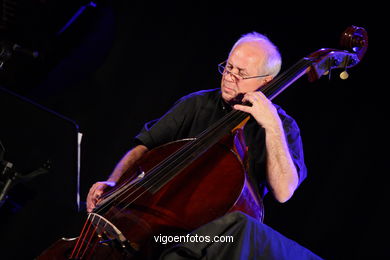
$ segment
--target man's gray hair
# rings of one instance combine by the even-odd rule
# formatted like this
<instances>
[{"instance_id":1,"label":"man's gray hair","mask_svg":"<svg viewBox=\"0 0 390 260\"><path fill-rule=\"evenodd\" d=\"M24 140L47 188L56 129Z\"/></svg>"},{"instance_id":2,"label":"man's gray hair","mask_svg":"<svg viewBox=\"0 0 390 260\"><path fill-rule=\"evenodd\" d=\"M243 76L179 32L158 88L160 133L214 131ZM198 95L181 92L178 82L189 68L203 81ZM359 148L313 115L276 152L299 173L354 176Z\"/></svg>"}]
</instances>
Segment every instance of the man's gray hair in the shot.
<instances>
[{"instance_id":1,"label":"man's gray hair","mask_svg":"<svg viewBox=\"0 0 390 260\"><path fill-rule=\"evenodd\" d=\"M279 72L281 68L282 60L281 55L278 49L269 39L269 38L264 35L257 32L250 32L252 33L248 33L241 36L234 45L231 51L238 45L241 43L251 41L259 42L263 44L264 44L266 53L267 53L267 56L265 64L260 64L261 67L259 68L260 72L266 74L274 76L276 76Z\"/></svg>"}]
</instances>

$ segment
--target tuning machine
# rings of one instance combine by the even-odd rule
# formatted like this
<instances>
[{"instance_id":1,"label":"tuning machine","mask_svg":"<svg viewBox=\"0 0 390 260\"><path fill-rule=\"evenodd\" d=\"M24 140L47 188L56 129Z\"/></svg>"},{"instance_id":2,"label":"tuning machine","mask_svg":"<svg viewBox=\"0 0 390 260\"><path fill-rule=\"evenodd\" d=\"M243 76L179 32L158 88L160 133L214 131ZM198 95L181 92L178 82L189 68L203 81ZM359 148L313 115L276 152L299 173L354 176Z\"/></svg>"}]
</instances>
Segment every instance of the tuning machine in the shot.
<instances>
[{"instance_id":1,"label":"tuning machine","mask_svg":"<svg viewBox=\"0 0 390 260\"><path fill-rule=\"evenodd\" d=\"M331 72L333 68L338 68L342 62L342 61L337 55L333 55L335 52L330 52L330 54L332 54L333 56L330 58L328 59L326 67L329 68L322 74L329 77L328 78L330 81L331 77Z\"/></svg>"}]
</instances>

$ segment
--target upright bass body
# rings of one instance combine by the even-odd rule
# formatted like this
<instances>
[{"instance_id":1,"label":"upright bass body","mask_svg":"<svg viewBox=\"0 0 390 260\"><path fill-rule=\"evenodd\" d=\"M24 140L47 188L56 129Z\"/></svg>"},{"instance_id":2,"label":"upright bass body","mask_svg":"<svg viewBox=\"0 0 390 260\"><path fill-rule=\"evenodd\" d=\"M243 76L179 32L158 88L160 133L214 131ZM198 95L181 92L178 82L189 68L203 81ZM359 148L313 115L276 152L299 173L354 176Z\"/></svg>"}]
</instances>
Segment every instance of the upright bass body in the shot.
<instances>
[{"instance_id":1,"label":"upright bass body","mask_svg":"<svg viewBox=\"0 0 390 260\"><path fill-rule=\"evenodd\" d=\"M261 221L263 217L263 208L261 198L257 197L247 179L244 164L244 153L240 156L243 146L239 141L242 132L237 131L235 135L229 135L214 145L171 179L167 179L164 175L155 174L156 167L161 167L161 163L193 140L183 140L170 143L156 148L148 152L137 167L122 176L116 188L107 192L105 198L105 206L101 206L91 213L80 237L70 241L63 239L58 241L40 255L38 259L144 259L148 258L152 259L164 249L164 245L155 241L155 237L163 235L185 235L204 224L224 215L231 211L239 210ZM148 185L151 181L160 185ZM130 186L129 177L133 180ZM149 176L151 171L155 176Z\"/></svg>"}]
</instances>

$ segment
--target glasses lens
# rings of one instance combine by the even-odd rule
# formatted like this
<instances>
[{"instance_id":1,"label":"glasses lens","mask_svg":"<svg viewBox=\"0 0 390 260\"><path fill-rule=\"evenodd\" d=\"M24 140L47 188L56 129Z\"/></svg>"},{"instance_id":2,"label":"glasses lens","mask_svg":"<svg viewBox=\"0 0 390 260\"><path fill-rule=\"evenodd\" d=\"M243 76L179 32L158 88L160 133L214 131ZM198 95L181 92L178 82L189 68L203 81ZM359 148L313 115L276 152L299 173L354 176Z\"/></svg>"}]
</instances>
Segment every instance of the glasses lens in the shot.
<instances>
[{"instance_id":1,"label":"glasses lens","mask_svg":"<svg viewBox=\"0 0 390 260\"><path fill-rule=\"evenodd\" d=\"M218 69L219 73L224 74L225 70L225 64L227 63L223 62L225 63L218 64Z\"/></svg>"}]
</instances>

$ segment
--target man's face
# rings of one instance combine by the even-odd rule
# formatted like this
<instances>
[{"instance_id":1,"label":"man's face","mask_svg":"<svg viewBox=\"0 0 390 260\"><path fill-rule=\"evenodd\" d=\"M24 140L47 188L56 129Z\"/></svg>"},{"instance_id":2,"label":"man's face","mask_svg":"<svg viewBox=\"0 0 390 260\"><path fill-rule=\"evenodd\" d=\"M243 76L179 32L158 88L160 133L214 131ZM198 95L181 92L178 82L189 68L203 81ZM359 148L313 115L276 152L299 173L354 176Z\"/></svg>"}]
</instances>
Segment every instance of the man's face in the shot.
<instances>
[{"instance_id":1,"label":"man's face","mask_svg":"<svg viewBox=\"0 0 390 260\"><path fill-rule=\"evenodd\" d=\"M223 99L228 102L237 96L238 94L256 91L267 82L272 79L272 76L258 78L246 79L241 78L261 75L261 71L260 66L263 62L266 54L261 43L255 42L245 42L241 43L233 49L226 63L226 70L233 72L223 74L221 82L221 90Z\"/></svg>"}]
</instances>

